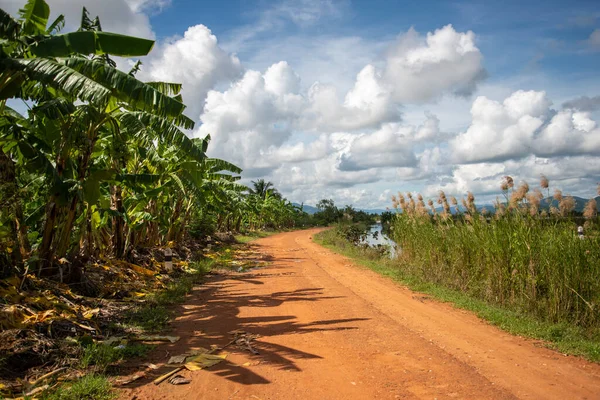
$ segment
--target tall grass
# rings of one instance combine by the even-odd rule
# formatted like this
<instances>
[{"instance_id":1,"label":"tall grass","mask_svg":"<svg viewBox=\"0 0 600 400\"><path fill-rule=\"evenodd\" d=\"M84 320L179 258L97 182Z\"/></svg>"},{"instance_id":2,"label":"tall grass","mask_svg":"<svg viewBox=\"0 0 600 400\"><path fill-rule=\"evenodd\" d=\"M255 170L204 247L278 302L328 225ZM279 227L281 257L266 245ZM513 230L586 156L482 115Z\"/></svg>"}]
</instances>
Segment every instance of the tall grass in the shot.
<instances>
[{"instance_id":1,"label":"tall grass","mask_svg":"<svg viewBox=\"0 0 600 400\"><path fill-rule=\"evenodd\" d=\"M541 191L530 192L527 183L514 188L512 178L506 177L502 185L507 202L497 202L495 214L478 211L472 194L462 201L463 209L459 212L458 202L452 197L450 202L455 209L453 215L446 195L441 191L437 201L443 211L437 212L430 201L428 211L420 195L417 202L410 194L407 201L403 195L393 198L394 204L401 212L396 214L392 223L392 234L400 249L400 267L408 273L421 279L463 291L477 298L533 314L548 322L565 322L586 328L600 326L600 241L595 203L586 208L586 237L582 240L577 234L577 224L569 218L574 206L573 198L560 196L559 207L540 211ZM547 189L547 181L542 180L542 189Z\"/></svg>"}]
</instances>

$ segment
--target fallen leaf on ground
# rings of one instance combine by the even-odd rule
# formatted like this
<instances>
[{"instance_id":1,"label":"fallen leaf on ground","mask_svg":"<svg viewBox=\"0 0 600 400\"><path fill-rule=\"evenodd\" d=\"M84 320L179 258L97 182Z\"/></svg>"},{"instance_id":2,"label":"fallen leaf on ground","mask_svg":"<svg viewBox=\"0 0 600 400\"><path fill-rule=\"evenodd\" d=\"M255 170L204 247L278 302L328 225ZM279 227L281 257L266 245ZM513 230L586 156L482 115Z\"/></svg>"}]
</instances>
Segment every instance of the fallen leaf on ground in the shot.
<instances>
[{"instance_id":1,"label":"fallen leaf on ground","mask_svg":"<svg viewBox=\"0 0 600 400\"><path fill-rule=\"evenodd\" d=\"M170 364L180 364L185 362L185 359L190 355L186 354L180 354L182 355L171 356L168 361L167 363Z\"/></svg>"},{"instance_id":2,"label":"fallen leaf on ground","mask_svg":"<svg viewBox=\"0 0 600 400\"><path fill-rule=\"evenodd\" d=\"M159 368L157 365L150 363L146 363L142 365L146 366L148 369L155 370Z\"/></svg>"},{"instance_id":3,"label":"fallen leaf on ground","mask_svg":"<svg viewBox=\"0 0 600 400\"><path fill-rule=\"evenodd\" d=\"M186 359L185 368L191 371L195 371L210 367L219 363L225 359L227 355L200 354L194 357L187 360Z\"/></svg>"},{"instance_id":4,"label":"fallen leaf on ground","mask_svg":"<svg viewBox=\"0 0 600 400\"><path fill-rule=\"evenodd\" d=\"M192 356L196 356L202 354L209 353L209 350L201 347L197 349L193 349L185 353L179 355L173 356L171 356L167 363L168 364L180 364L185 362L186 358L188 358Z\"/></svg>"}]
</instances>

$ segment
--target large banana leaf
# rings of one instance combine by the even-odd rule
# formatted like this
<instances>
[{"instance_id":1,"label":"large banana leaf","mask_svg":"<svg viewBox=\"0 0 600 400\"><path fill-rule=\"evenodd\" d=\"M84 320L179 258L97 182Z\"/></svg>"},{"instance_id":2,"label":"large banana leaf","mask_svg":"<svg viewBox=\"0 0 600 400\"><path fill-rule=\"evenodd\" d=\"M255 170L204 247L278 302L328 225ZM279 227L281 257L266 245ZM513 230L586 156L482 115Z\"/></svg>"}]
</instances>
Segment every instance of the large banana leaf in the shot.
<instances>
[{"instance_id":1,"label":"large banana leaf","mask_svg":"<svg viewBox=\"0 0 600 400\"><path fill-rule=\"evenodd\" d=\"M178 83L160 82L146 82L146 84L154 88L162 93L166 95L172 96L173 95L177 95L181 92L182 85Z\"/></svg>"},{"instance_id":2,"label":"large banana leaf","mask_svg":"<svg viewBox=\"0 0 600 400\"><path fill-rule=\"evenodd\" d=\"M180 116L185 108L184 104L162 93L150 86L130 75L108 65L104 63L79 57L70 57L62 60L65 65L112 90L114 96L125 102L130 106L136 109L145 111L167 117L175 117Z\"/></svg>"},{"instance_id":3,"label":"large banana leaf","mask_svg":"<svg viewBox=\"0 0 600 400\"><path fill-rule=\"evenodd\" d=\"M42 41L31 47L31 52L38 57L66 57L73 54L81 54L85 55L94 54L107 54L124 57L143 56L147 55L153 47L155 41L112 33L91 31L80 31L60 35L56 35Z\"/></svg>"},{"instance_id":4,"label":"large banana leaf","mask_svg":"<svg viewBox=\"0 0 600 400\"><path fill-rule=\"evenodd\" d=\"M23 30L26 34L36 35L45 33L50 13L50 9L47 3L43 0L28 0L22 9L18 11L21 17Z\"/></svg>"},{"instance_id":5,"label":"large banana leaf","mask_svg":"<svg viewBox=\"0 0 600 400\"><path fill-rule=\"evenodd\" d=\"M16 74L22 71L26 72L29 77L54 87L70 95L86 101L103 104L107 101L112 91L75 70L65 65L56 62L50 59L38 58L33 59L7 59L2 62L6 68L3 73L11 73Z\"/></svg>"},{"instance_id":6,"label":"large banana leaf","mask_svg":"<svg viewBox=\"0 0 600 400\"><path fill-rule=\"evenodd\" d=\"M20 25L6 12L0 8L0 37L6 39L15 39L18 35L20 29Z\"/></svg>"},{"instance_id":7,"label":"large banana leaf","mask_svg":"<svg viewBox=\"0 0 600 400\"><path fill-rule=\"evenodd\" d=\"M121 122L127 126L134 126L140 122L147 128L154 132L167 144L176 146L195 160L200 162L206 158L205 153L198 147L194 143L189 137L175 126L170 120L145 112L131 112L121 115Z\"/></svg>"},{"instance_id":8,"label":"large banana leaf","mask_svg":"<svg viewBox=\"0 0 600 400\"><path fill-rule=\"evenodd\" d=\"M221 159L211 158L205 161L206 164L211 172L229 171L230 172L239 174L243 171L241 168L231 163Z\"/></svg>"}]
</instances>

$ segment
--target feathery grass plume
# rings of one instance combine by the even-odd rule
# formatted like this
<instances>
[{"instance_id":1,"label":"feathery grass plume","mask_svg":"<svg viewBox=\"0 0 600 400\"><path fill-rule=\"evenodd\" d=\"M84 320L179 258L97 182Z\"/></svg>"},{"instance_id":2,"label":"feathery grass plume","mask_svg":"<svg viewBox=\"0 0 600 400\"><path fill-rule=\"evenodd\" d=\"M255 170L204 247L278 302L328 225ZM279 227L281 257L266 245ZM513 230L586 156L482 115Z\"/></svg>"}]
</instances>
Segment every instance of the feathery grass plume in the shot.
<instances>
[{"instance_id":1,"label":"feathery grass plume","mask_svg":"<svg viewBox=\"0 0 600 400\"><path fill-rule=\"evenodd\" d=\"M423 196L419 193L418 192L417 197L418 201L423 201Z\"/></svg>"},{"instance_id":2,"label":"feathery grass plume","mask_svg":"<svg viewBox=\"0 0 600 400\"><path fill-rule=\"evenodd\" d=\"M508 176L504 176L501 185L501 187L503 191L507 191L509 188L513 188L514 186L514 182L513 178L507 175Z\"/></svg>"},{"instance_id":3,"label":"feathery grass plume","mask_svg":"<svg viewBox=\"0 0 600 400\"><path fill-rule=\"evenodd\" d=\"M558 189L555 189L553 197L554 199L555 200L559 202L562 201L563 198L562 191Z\"/></svg>"},{"instance_id":4,"label":"feathery grass plume","mask_svg":"<svg viewBox=\"0 0 600 400\"><path fill-rule=\"evenodd\" d=\"M455 196L451 196L450 199L451 204L455 207L455 211L457 215L459 212L458 202Z\"/></svg>"},{"instance_id":5,"label":"feathery grass plume","mask_svg":"<svg viewBox=\"0 0 600 400\"><path fill-rule=\"evenodd\" d=\"M507 203L511 204L508 195L508 190L514 186L514 182L511 176L505 176L502 178L501 185L501 189L505 198L506 198Z\"/></svg>"},{"instance_id":6,"label":"feathery grass plume","mask_svg":"<svg viewBox=\"0 0 600 400\"><path fill-rule=\"evenodd\" d=\"M432 199L429 199L428 202L428 204L431 210L433 215L436 216L437 214L437 209L436 211L434 203Z\"/></svg>"},{"instance_id":7,"label":"feathery grass plume","mask_svg":"<svg viewBox=\"0 0 600 400\"><path fill-rule=\"evenodd\" d=\"M467 194L467 203L469 212L474 213L476 213L475 198L472 192L468 191Z\"/></svg>"},{"instance_id":8,"label":"feathery grass plume","mask_svg":"<svg viewBox=\"0 0 600 400\"><path fill-rule=\"evenodd\" d=\"M400 210L404 212L406 209L406 205L405 198L402 193L399 192L398 195L398 205L400 209Z\"/></svg>"},{"instance_id":9,"label":"feathery grass plume","mask_svg":"<svg viewBox=\"0 0 600 400\"><path fill-rule=\"evenodd\" d=\"M497 206L495 215L496 219L501 219L506 213L506 206L503 204L505 203L498 203L498 208Z\"/></svg>"},{"instance_id":10,"label":"feathery grass plume","mask_svg":"<svg viewBox=\"0 0 600 400\"><path fill-rule=\"evenodd\" d=\"M392 204L393 208L396 209L397 209L398 205L397 197L394 195L391 196Z\"/></svg>"},{"instance_id":11,"label":"feathery grass plume","mask_svg":"<svg viewBox=\"0 0 600 400\"><path fill-rule=\"evenodd\" d=\"M513 191L510 197L509 204L509 208L512 209L517 209L519 205L519 203L523 200L524 196L521 191L517 190Z\"/></svg>"},{"instance_id":12,"label":"feathery grass plume","mask_svg":"<svg viewBox=\"0 0 600 400\"><path fill-rule=\"evenodd\" d=\"M546 193L547 197L550 197L549 181L547 177L543 174L541 174L540 185L540 186L542 189L546 189Z\"/></svg>"},{"instance_id":13,"label":"feathery grass plume","mask_svg":"<svg viewBox=\"0 0 600 400\"><path fill-rule=\"evenodd\" d=\"M418 194L418 199L416 213L417 211L417 215L421 217L428 216L428 214L426 206L423 200L423 198L421 194Z\"/></svg>"},{"instance_id":14,"label":"feathery grass plume","mask_svg":"<svg viewBox=\"0 0 600 400\"><path fill-rule=\"evenodd\" d=\"M538 214L540 204L542 199L543 199L543 195L540 190L536 188L533 192L527 194L527 200L529 204L529 211L532 216L534 216Z\"/></svg>"},{"instance_id":15,"label":"feathery grass plume","mask_svg":"<svg viewBox=\"0 0 600 400\"><path fill-rule=\"evenodd\" d=\"M542 210L540 214L540 218L543 218L544 219L548 217L548 211L546 210Z\"/></svg>"},{"instance_id":16,"label":"feathery grass plume","mask_svg":"<svg viewBox=\"0 0 600 400\"><path fill-rule=\"evenodd\" d=\"M450 206L446 197L444 197L442 205L445 213L449 215L451 215Z\"/></svg>"},{"instance_id":17,"label":"feathery grass plume","mask_svg":"<svg viewBox=\"0 0 600 400\"><path fill-rule=\"evenodd\" d=\"M443 209L443 211L441 215L443 220L445 220L451 215L450 213L450 209L447 198L443 190L438 191L439 197L437 202L442 205Z\"/></svg>"},{"instance_id":18,"label":"feathery grass plume","mask_svg":"<svg viewBox=\"0 0 600 400\"><path fill-rule=\"evenodd\" d=\"M529 191L529 186L526 181L523 181L519 186L517 190L521 199L522 199L526 198L527 194Z\"/></svg>"},{"instance_id":19,"label":"feathery grass plume","mask_svg":"<svg viewBox=\"0 0 600 400\"><path fill-rule=\"evenodd\" d=\"M567 196L562 198L562 199L559 203L559 208L561 216L565 217L569 215L568 214L572 212L575 207L576 203L574 198L571 196Z\"/></svg>"},{"instance_id":20,"label":"feathery grass plume","mask_svg":"<svg viewBox=\"0 0 600 400\"><path fill-rule=\"evenodd\" d=\"M461 198L461 203L465 210L465 213L468 209L468 205L466 200L463 196L463 198Z\"/></svg>"},{"instance_id":21,"label":"feathery grass plume","mask_svg":"<svg viewBox=\"0 0 600 400\"><path fill-rule=\"evenodd\" d=\"M587 219L594 219L597 214L597 204L596 200L592 198L586 204L583 212L583 216Z\"/></svg>"},{"instance_id":22,"label":"feathery grass plume","mask_svg":"<svg viewBox=\"0 0 600 400\"><path fill-rule=\"evenodd\" d=\"M442 205L444 202L446 198L445 194L441 189L438 193L438 195L437 204Z\"/></svg>"},{"instance_id":23,"label":"feathery grass plume","mask_svg":"<svg viewBox=\"0 0 600 400\"><path fill-rule=\"evenodd\" d=\"M411 195L409 198L409 206L408 208L409 214L414 216L416 212L416 204L414 199Z\"/></svg>"},{"instance_id":24,"label":"feathery grass plume","mask_svg":"<svg viewBox=\"0 0 600 400\"><path fill-rule=\"evenodd\" d=\"M540 187L543 189L548 189L549 187L549 182L548 178L544 175L542 173L540 180Z\"/></svg>"},{"instance_id":25,"label":"feathery grass plume","mask_svg":"<svg viewBox=\"0 0 600 400\"><path fill-rule=\"evenodd\" d=\"M553 206L551 206L550 209L550 215L555 216L555 217L560 216L560 212L558 208Z\"/></svg>"}]
</instances>

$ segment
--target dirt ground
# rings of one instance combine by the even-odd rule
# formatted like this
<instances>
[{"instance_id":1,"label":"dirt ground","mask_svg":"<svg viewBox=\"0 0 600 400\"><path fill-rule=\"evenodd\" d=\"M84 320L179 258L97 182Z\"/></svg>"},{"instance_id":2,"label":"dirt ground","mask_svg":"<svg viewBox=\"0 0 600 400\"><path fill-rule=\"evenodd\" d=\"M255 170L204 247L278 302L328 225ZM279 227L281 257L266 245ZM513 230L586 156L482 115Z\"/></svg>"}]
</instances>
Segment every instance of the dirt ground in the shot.
<instances>
[{"instance_id":1,"label":"dirt ground","mask_svg":"<svg viewBox=\"0 0 600 400\"><path fill-rule=\"evenodd\" d=\"M227 360L206 370L180 373L191 380L191 384L174 386L166 381L156 387L150 380L170 369L162 366L152 377L135 382L120 392L122 399L444 399L600 399L600 366L541 347L540 343L507 334L480 320L470 313L435 301L405 288L313 243L311 238L319 229L278 234L252 243L273 258L270 266L244 273L217 275L196 289L179 311L172 333L182 337L177 343L158 346L150 360L161 365L172 355L180 354L194 347L222 346L231 340L230 331L240 330L261 336L251 344L258 351L257 355L236 346L227 347Z\"/></svg>"}]
</instances>

